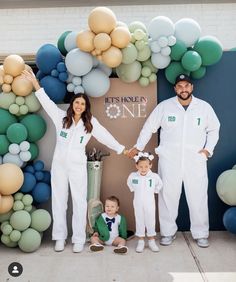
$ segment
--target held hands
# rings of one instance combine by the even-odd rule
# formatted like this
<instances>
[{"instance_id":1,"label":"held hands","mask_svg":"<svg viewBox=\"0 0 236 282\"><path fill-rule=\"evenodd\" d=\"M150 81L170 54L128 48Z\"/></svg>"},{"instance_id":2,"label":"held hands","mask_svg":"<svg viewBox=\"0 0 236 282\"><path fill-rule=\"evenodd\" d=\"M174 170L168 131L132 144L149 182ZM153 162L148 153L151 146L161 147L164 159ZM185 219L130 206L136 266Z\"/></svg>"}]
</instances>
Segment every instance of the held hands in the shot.
<instances>
[{"instance_id":1,"label":"held hands","mask_svg":"<svg viewBox=\"0 0 236 282\"><path fill-rule=\"evenodd\" d=\"M131 158L133 158L137 153L138 155L139 150L135 148L132 148L128 150L124 150L123 154L128 157Z\"/></svg>"},{"instance_id":2,"label":"held hands","mask_svg":"<svg viewBox=\"0 0 236 282\"><path fill-rule=\"evenodd\" d=\"M22 70L22 76L26 79L30 81L33 85L33 87L34 87L36 91L40 89L41 88L38 81L35 76L33 72L33 71L24 70L23 72Z\"/></svg>"}]
</instances>

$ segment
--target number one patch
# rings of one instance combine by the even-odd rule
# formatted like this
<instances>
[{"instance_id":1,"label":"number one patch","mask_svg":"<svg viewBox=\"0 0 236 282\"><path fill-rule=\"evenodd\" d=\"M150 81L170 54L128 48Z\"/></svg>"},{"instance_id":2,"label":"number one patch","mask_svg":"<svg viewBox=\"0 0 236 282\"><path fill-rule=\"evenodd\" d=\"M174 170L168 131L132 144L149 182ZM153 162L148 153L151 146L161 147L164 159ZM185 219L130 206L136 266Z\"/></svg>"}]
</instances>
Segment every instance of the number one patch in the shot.
<instances>
[{"instance_id":1,"label":"number one patch","mask_svg":"<svg viewBox=\"0 0 236 282\"><path fill-rule=\"evenodd\" d=\"M84 136L81 136L80 139L80 143L82 143L84 138Z\"/></svg>"},{"instance_id":2,"label":"number one patch","mask_svg":"<svg viewBox=\"0 0 236 282\"><path fill-rule=\"evenodd\" d=\"M149 179L149 186L152 187L152 179Z\"/></svg>"},{"instance_id":3,"label":"number one patch","mask_svg":"<svg viewBox=\"0 0 236 282\"><path fill-rule=\"evenodd\" d=\"M201 119L199 118L197 118L198 124L199 127L200 123Z\"/></svg>"}]
</instances>

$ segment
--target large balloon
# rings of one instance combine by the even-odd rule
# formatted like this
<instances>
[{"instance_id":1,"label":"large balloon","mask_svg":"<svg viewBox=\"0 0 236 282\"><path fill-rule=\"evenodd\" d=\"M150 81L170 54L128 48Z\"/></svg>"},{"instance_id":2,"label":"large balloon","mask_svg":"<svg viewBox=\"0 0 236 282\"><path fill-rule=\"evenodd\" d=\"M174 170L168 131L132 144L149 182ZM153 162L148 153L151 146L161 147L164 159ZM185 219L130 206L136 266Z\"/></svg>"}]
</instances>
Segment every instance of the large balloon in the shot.
<instances>
[{"instance_id":1,"label":"large balloon","mask_svg":"<svg viewBox=\"0 0 236 282\"><path fill-rule=\"evenodd\" d=\"M9 212L12 208L14 201L13 197L11 196L13 195L5 195L7 196L2 195L0 199L0 214L3 214Z\"/></svg>"},{"instance_id":2,"label":"large balloon","mask_svg":"<svg viewBox=\"0 0 236 282\"><path fill-rule=\"evenodd\" d=\"M119 48L125 48L129 43L131 39L131 35L129 31L126 27L116 27L111 33L110 35L112 43L112 45L113 45Z\"/></svg>"},{"instance_id":3,"label":"large balloon","mask_svg":"<svg viewBox=\"0 0 236 282\"><path fill-rule=\"evenodd\" d=\"M66 94L66 84L54 77L50 76L44 76L40 81L41 86L45 89L45 91L52 101L56 102L54 103L62 102Z\"/></svg>"},{"instance_id":4,"label":"large balloon","mask_svg":"<svg viewBox=\"0 0 236 282\"><path fill-rule=\"evenodd\" d=\"M0 134L5 134L7 130L10 125L17 122L17 120L15 116L10 113L6 110L0 108L0 121L1 119L0 126Z\"/></svg>"},{"instance_id":5,"label":"large balloon","mask_svg":"<svg viewBox=\"0 0 236 282\"><path fill-rule=\"evenodd\" d=\"M201 65L202 61L201 56L195 51L190 51L192 50L188 51L183 55L181 62L184 68L185 69L189 71L195 71L199 69Z\"/></svg>"},{"instance_id":6,"label":"large balloon","mask_svg":"<svg viewBox=\"0 0 236 282\"><path fill-rule=\"evenodd\" d=\"M93 32L97 34L103 32L109 34L110 34L112 30L116 27L116 17L112 10L108 9L110 8L102 7L97 7L91 11L89 16L88 19L88 24L90 28Z\"/></svg>"},{"instance_id":7,"label":"large balloon","mask_svg":"<svg viewBox=\"0 0 236 282\"><path fill-rule=\"evenodd\" d=\"M181 40L185 45L186 47L190 47L194 45L197 41L199 38L201 34L201 28L199 24L194 20L189 18L184 18L182 19L181 19L175 23L175 36L177 40Z\"/></svg>"},{"instance_id":8,"label":"large balloon","mask_svg":"<svg viewBox=\"0 0 236 282\"><path fill-rule=\"evenodd\" d=\"M25 64L23 59L18 55L10 55L6 57L3 64L4 70L5 73L8 74L13 75L11 76L15 77L21 74L21 73L25 68Z\"/></svg>"},{"instance_id":9,"label":"large balloon","mask_svg":"<svg viewBox=\"0 0 236 282\"><path fill-rule=\"evenodd\" d=\"M112 68L116 67L120 65L122 60L122 54L120 49L116 47L112 46L110 48L102 53L102 60L108 67Z\"/></svg>"},{"instance_id":10,"label":"large balloon","mask_svg":"<svg viewBox=\"0 0 236 282\"><path fill-rule=\"evenodd\" d=\"M36 251L40 246L41 242L41 237L39 232L31 228L26 229L28 230L23 231L20 239L18 243L20 249L23 251L28 253Z\"/></svg>"},{"instance_id":11,"label":"large balloon","mask_svg":"<svg viewBox=\"0 0 236 282\"><path fill-rule=\"evenodd\" d=\"M170 56L172 60L179 61L180 61L182 57L185 53L187 50L187 48L183 42L179 40L177 40L175 44L171 48L171 52Z\"/></svg>"},{"instance_id":12,"label":"large balloon","mask_svg":"<svg viewBox=\"0 0 236 282\"><path fill-rule=\"evenodd\" d=\"M60 51L62 55L66 56L67 52L67 51L64 44L65 40L65 39L69 33L73 32L71 31L65 31L59 38L57 44L57 46Z\"/></svg>"},{"instance_id":13,"label":"large balloon","mask_svg":"<svg viewBox=\"0 0 236 282\"><path fill-rule=\"evenodd\" d=\"M218 195L223 202L229 205L236 205L236 188L235 190L236 184L236 170L234 169L230 170L227 170L222 173L218 178L216 184L216 188Z\"/></svg>"},{"instance_id":14,"label":"large balloon","mask_svg":"<svg viewBox=\"0 0 236 282\"><path fill-rule=\"evenodd\" d=\"M123 81L129 83L133 82L138 80L141 74L141 71L142 67L140 62L136 61L132 62L134 63L128 64L122 64L118 67L116 68L116 72L119 78Z\"/></svg>"},{"instance_id":15,"label":"large balloon","mask_svg":"<svg viewBox=\"0 0 236 282\"><path fill-rule=\"evenodd\" d=\"M236 207L231 207L233 208L229 208L224 214L223 219L223 223L226 229L230 232L234 234L236 234Z\"/></svg>"},{"instance_id":16,"label":"large balloon","mask_svg":"<svg viewBox=\"0 0 236 282\"><path fill-rule=\"evenodd\" d=\"M174 34L174 25L172 21L167 17L163 16L158 16L154 18L153 18L150 23L148 27L148 31L151 38L154 40L158 39L161 36L169 36Z\"/></svg>"},{"instance_id":17,"label":"large balloon","mask_svg":"<svg viewBox=\"0 0 236 282\"><path fill-rule=\"evenodd\" d=\"M12 91L17 95L22 96L26 96L30 94L31 94L32 90L33 90L33 86L31 82L22 76L20 75L16 77L15 77L12 84Z\"/></svg>"},{"instance_id":18,"label":"large balloon","mask_svg":"<svg viewBox=\"0 0 236 282\"><path fill-rule=\"evenodd\" d=\"M109 47L110 49L111 43L111 38L108 34L104 33L101 33L97 34L94 38L94 46L97 50L104 51L108 49Z\"/></svg>"},{"instance_id":19,"label":"large balloon","mask_svg":"<svg viewBox=\"0 0 236 282\"><path fill-rule=\"evenodd\" d=\"M95 35L92 31L88 30L83 30L78 33L76 41L77 45L77 46L81 51L90 52L94 49L94 43L93 43Z\"/></svg>"},{"instance_id":20,"label":"large balloon","mask_svg":"<svg viewBox=\"0 0 236 282\"><path fill-rule=\"evenodd\" d=\"M180 62L171 62L169 66L165 69L165 76L166 78L170 83L175 84L176 77L181 74L185 74L188 75L191 73L184 69Z\"/></svg>"},{"instance_id":21,"label":"large balloon","mask_svg":"<svg viewBox=\"0 0 236 282\"><path fill-rule=\"evenodd\" d=\"M14 193L19 190L23 183L24 178L22 170L19 167L14 164L6 163L8 164L4 164L0 165L0 193L3 195L9 195Z\"/></svg>"},{"instance_id":22,"label":"large balloon","mask_svg":"<svg viewBox=\"0 0 236 282\"><path fill-rule=\"evenodd\" d=\"M160 53L153 53L151 57L151 61L154 66L159 69L163 69L167 67L170 64L171 60L170 56L164 56Z\"/></svg>"},{"instance_id":23,"label":"large balloon","mask_svg":"<svg viewBox=\"0 0 236 282\"><path fill-rule=\"evenodd\" d=\"M133 45L135 44L129 43L128 46L121 50L122 54L122 63L127 64L133 63L137 58L138 54L138 52L135 46Z\"/></svg>"},{"instance_id":24,"label":"large balloon","mask_svg":"<svg viewBox=\"0 0 236 282\"><path fill-rule=\"evenodd\" d=\"M223 52L223 48L219 40L216 38L212 36L204 36L203 38L202 36L194 46L194 50L198 52L200 55L202 59L202 65L205 66L211 65L216 63L221 59Z\"/></svg>"}]
</instances>

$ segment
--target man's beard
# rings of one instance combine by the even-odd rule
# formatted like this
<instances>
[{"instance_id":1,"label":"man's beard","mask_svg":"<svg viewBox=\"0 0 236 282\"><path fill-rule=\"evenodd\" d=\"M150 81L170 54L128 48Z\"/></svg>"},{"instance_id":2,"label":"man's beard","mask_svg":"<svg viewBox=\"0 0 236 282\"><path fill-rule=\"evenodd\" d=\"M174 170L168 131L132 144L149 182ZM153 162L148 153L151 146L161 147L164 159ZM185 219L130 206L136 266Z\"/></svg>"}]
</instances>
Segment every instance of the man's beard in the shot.
<instances>
[{"instance_id":1,"label":"man's beard","mask_svg":"<svg viewBox=\"0 0 236 282\"><path fill-rule=\"evenodd\" d=\"M177 93L178 98L184 101L189 99L192 95L192 92L185 91L183 92L182 92L178 94ZM187 93L189 94L185 97L182 97L181 94L183 93Z\"/></svg>"}]
</instances>

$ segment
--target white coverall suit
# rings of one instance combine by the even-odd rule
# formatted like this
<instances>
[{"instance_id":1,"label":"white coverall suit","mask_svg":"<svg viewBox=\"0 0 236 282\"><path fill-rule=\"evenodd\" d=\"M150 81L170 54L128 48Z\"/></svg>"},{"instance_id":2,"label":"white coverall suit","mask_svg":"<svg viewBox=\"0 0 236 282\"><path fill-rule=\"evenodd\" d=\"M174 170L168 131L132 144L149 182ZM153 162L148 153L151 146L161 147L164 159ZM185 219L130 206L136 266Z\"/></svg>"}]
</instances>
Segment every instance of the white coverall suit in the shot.
<instances>
[{"instance_id":1,"label":"white coverall suit","mask_svg":"<svg viewBox=\"0 0 236 282\"><path fill-rule=\"evenodd\" d=\"M93 129L91 133L86 133L83 121L80 119L76 126L74 122L69 129L63 128L63 119L66 115L66 112L58 108L56 104L48 97L43 88L41 88L35 93L41 104L44 109L50 117L55 125L56 129L56 146L53 158L51 170L52 200L53 225L52 236L52 240L65 240L67 237L67 231L66 214L68 198L68 183L70 187L73 205L72 226L73 232L72 243L84 244L86 239L86 233L87 193L87 159L85 151L86 144L93 135L98 141L119 153L123 152L124 146L120 145L110 133L93 117L91 121L93 126Z\"/></svg>"},{"instance_id":2,"label":"white coverall suit","mask_svg":"<svg viewBox=\"0 0 236 282\"><path fill-rule=\"evenodd\" d=\"M156 214L155 193L159 193L162 187L162 182L158 174L152 172L150 169L147 174L143 176L138 172L133 172L128 176L127 184L131 192L134 192L134 198L133 203L135 215L136 231L135 235L139 237L145 237L145 230L146 228L148 238L156 235L155 227L156 223L155 214Z\"/></svg>"},{"instance_id":3,"label":"white coverall suit","mask_svg":"<svg viewBox=\"0 0 236 282\"><path fill-rule=\"evenodd\" d=\"M163 188L159 195L159 205L160 227L162 236L173 236L177 230L176 220L178 213L179 200L181 195L182 181L184 184L185 192L190 214L191 225L190 229L194 239L207 238L209 234L208 201L207 191L208 185L207 165L206 163L207 159L204 153L198 153L202 149L206 149L212 157L214 148L218 140L220 124L214 111L208 103L193 96L191 102L186 111L176 97L168 99L160 103L152 112L141 130L136 146L137 149L142 150L151 138L151 135L161 128L160 137L160 144L155 150L159 157L159 161L158 170L163 182Z\"/></svg>"}]
</instances>

